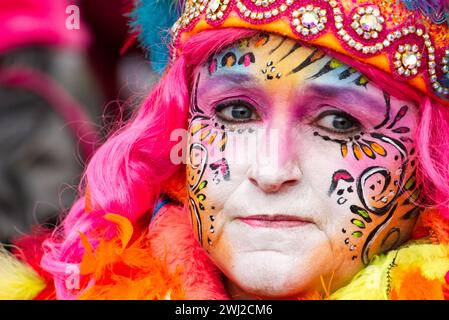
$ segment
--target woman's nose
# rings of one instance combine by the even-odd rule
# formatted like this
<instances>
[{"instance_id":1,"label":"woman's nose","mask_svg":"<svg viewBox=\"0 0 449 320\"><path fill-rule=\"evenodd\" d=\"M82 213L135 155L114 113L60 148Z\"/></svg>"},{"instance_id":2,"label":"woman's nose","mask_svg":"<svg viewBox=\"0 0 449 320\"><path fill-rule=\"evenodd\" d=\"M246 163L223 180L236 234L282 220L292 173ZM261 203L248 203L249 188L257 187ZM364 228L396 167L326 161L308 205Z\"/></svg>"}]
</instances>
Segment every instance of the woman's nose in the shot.
<instances>
[{"instance_id":1,"label":"woman's nose","mask_svg":"<svg viewBox=\"0 0 449 320\"><path fill-rule=\"evenodd\" d=\"M248 178L250 182L259 188L266 193L272 193L279 192L283 187L296 185L301 181L302 173L298 165L291 161L287 163L282 165L275 166L269 165L255 165L251 167L248 173Z\"/></svg>"}]
</instances>

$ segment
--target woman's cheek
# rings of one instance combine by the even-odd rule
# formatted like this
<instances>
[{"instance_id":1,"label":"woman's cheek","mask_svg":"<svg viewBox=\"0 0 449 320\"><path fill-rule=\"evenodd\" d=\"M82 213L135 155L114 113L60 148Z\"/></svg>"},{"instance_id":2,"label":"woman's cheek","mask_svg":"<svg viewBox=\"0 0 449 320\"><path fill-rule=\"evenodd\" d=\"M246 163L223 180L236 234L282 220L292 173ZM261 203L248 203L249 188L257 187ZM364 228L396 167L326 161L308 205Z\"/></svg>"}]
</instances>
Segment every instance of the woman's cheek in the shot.
<instances>
[{"instance_id":1,"label":"woman's cheek","mask_svg":"<svg viewBox=\"0 0 449 320\"><path fill-rule=\"evenodd\" d=\"M189 132L187 166L188 193L189 197L188 202L191 221L195 236L208 253L216 247L217 241L220 237L227 219L220 214L225 202L236 189L245 177L247 163L239 161L235 157L235 153L229 149L230 141L234 141L236 137L244 137L251 134L255 131L251 128L241 129L230 129L212 118L206 121L192 121Z\"/></svg>"},{"instance_id":2,"label":"woman's cheek","mask_svg":"<svg viewBox=\"0 0 449 320\"><path fill-rule=\"evenodd\" d=\"M373 255L390 250L396 247L409 238L411 230L420 211L414 202L419 196L419 190L416 184L416 159L415 149L412 142L406 139L402 142L400 136L388 133L389 129L365 134L368 138L353 139L350 143L338 145L336 153L340 159L339 164L331 174L329 180L328 198L331 202L332 212L329 218L332 222L328 227L329 232L334 234L330 236L335 242L334 247L342 248L348 258L343 260L358 263L368 264ZM327 141L331 141L319 134L314 134ZM364 148L369 145L370 150Z\"/></svg>"}]
</instances>

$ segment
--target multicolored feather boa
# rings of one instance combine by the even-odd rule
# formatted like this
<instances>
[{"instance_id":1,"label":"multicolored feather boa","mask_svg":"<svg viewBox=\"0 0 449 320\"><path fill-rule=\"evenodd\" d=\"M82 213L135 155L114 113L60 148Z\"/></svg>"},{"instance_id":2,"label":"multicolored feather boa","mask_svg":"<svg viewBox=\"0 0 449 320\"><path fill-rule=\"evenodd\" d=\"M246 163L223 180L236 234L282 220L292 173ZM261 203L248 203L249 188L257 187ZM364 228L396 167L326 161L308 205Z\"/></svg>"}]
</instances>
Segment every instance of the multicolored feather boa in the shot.
<instances>
[{"instance_id":1,"label":"multicolored feather boa","mask_svg":"<svg viewBox=\"0 0 449 320\"><path fill-rule=\"evenodd\" d=\"M110 214L104 218L117 224L117 236L109 241L101 240L99 245L94 249L85 236L81 234L81 239L86 251L81 264L81 274L93 281L94 285L81 289L78 299L230 299L224 287L220 271L215 267L193 237L187 215L181 208L171 204L163 207L148 230L132 241L136 232L130 222L122 216ZM422 215L414 236L421 239L413 240L396 250L374 257L369 265L360 271L349 284L332 293L325 288L323 292L300 298L305 299L342 299L346 300L359 299L449 299L449 224L434 211L428 211ZM22 263L3 249L0 253L0 299L51 299L55 297L51 279L34 262L37 257L27 258L22 256Z\"/></svg>"}]
</instances>

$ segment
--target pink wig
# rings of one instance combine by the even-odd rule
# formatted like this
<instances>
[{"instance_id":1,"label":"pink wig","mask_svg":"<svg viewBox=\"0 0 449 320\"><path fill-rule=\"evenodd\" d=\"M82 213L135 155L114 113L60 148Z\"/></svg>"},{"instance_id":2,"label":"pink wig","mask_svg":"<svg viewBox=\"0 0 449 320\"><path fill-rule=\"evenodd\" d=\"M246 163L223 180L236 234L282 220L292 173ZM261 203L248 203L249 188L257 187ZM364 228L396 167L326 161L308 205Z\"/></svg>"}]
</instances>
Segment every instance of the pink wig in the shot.
<instances>
[{"instance_id":1,"label":"pink wig","mask_svg":"<svg viewBox=\"0 0 449 320\"><path fill-rule=\"evenodd\" d=\"M87 39L84 26L78 30L68 30L66 27L66 19L70 15L66 14L66 9L71 3L67 0L0 0L0 53L27 45L49 45L62 46L83 47L86 43Z\"/></svg>"},{"instance_id":2,"label":"pink wig","mask_svg":"<svg viewBox=\"0 0 449 320\"><path fill-rule=\"evenodd\" d=\"M254 36L258 31L234 28L201 32L187 41L183 47L182 53L159 82L130 122L111 136L108 140L96 153L87 167L84 179L87 188L86 197L81 199L74 205L60 228L44 244L45 253L41 263L42 267L54 276L57 296L61 299L77 298L65 287L66 268L73 264L78 266L84 253L79 234L81 232L91 239L101 236L106 238L114 235L115 230L112 224L103 218L106 213L113 213L123 215L136 225L144 218L149 217L165 183L176 175L178 170L182 170L184 165L174 165L170 160L170 150L176 142L170 142L170 133L176 128L186 128L189 104L191 77L194 68L207 60L212 54L241 39ZM426 98L421 98L414 90L406 88L379 71L359 64L355 65L349 59L337 56L344 62L351 64L376 82L386 91L392 95L415 100L421 107L421 121L418 133L415 138L420 159L419 176L426 195L430 200L432 206L439 208L441 213L448 216L449 184L449 172L447 168L449 161L449 112L442 106ZM83 279L83 285L89 285L89 279ZM91 209L86 210L86 198Z\"/></svg>"}]
</instances>

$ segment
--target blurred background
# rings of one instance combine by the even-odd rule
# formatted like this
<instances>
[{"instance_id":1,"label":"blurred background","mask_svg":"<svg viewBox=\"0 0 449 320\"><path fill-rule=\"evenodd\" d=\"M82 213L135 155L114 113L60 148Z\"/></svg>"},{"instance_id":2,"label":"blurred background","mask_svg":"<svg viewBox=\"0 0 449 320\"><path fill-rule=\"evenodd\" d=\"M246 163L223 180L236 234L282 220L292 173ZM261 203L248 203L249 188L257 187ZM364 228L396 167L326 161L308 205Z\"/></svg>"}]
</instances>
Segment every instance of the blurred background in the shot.
<instances>
[{"instance_id":1,"label":"blurred background","mask_svg":"<svg viewBox=\"0 0 449 320\"><path fill-rule=\"evenodd\" d=\"M116 0L0 0L0 242L7 243L16 237L30 232L33 225L42 224L52 226L58 221L58 217L69 209L76 195L78 183L86 162L108 133L122 121L128 118L133 109L137 107L158 77L129 32L127 13L132 5L130 1Z\"/></svg>"}]
</instances>

